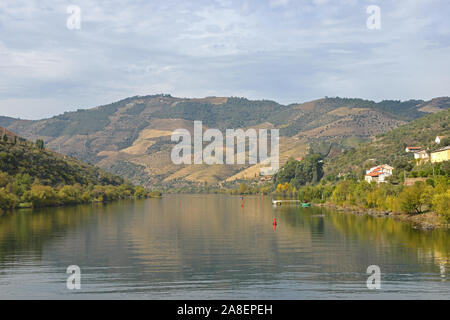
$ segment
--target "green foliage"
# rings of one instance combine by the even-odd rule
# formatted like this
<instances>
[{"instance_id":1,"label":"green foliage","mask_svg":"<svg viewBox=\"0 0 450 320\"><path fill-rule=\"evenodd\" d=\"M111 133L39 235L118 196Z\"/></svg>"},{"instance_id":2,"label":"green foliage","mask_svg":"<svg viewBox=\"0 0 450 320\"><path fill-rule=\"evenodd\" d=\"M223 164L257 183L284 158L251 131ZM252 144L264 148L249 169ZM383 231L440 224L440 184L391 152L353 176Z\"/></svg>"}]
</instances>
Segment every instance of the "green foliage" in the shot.
<instances>
[{"instance_id":1,"label":"green foliage","mask_svg":"<svg viewBox=\"0 0 450 320\"><path fill-rule=\"evenodd\" d=\"M294 187L298 189L302 186L309 184L314 184L318 183L323 176L322 160L322 156L318 154L307 155L302 161L297 161L291 158L287 162L284 166L280 168L279 172L275 175L274 180L274 184L276 185L288 183Z\"/></svg>"},{"instance_id":2,"label":"green foliage","mask_svg":"<svg viewBox=\"0 0 450 320\"><path fill-rule=\"evenodd\" d=\"M36 146L39 150L43 150L44 148L44 141L41 139L37 139L36 142Z\"/></svg>"},{"instance_id":3,"label":"green foliage","mask_svg":"<svg viewBox=\"0 0 450 320\"><path fill-rule=\"evenodd\" d=\"M266 121L277 114L279 111L290 109L289 107L281 105L275 102L266 100L258 101L253 101L243 98L228 98L225 103L218 105L210 103L187 101L177 103L176 106L159 111L152 114L156 118L179 118L193 121L201 119L204 125L221 129L228 128L238 128L249 127Z\"/></svg>"},{"instance_id":4,"label":"green foliage","mask_svg":"<svg viewBox=\"0 0 450 320\"><path fill-rule=\"evenodd\" d=\"M4 188L0 188L0 210L3 209L9 209L14 208L17 206L18 202L18 198L13 194L12 194L9 192Z\"/></svg>"},{"instance_id":5,"label":"green foliage","mask_svg":"<svg viewBox=\"0 0 450 320\"><path fill-rule=\"evenodd\" d=\"M138 184L145 184L148 180L145 170L145 166L139 165L135 163L127 161L118 160L111 166L110 171L120 176L130 180Z\"/></svg>"},{"instance_id":6,"label":"green foliage","mask_svg":"<svg viewBox=\"0 0 450 320\"><path fill-rule=\"evenodd\" d=\"M141 103L137 103L125 111L125 114L132 115L138 115L146 108L146 104Z\"/></svg>"},{"instance_id":7,"label":"green foliage","mask_svg":"<svg viewBox=\"0 0 450 320\"><path fill-rule=\"evenodd\" d=\"M239 194L243 195L248 193L248 185L247 187L246 183L243 182L240 184L239 191L238 190Z\"/></svg>"},{"instance_id":8,"label":"green foliage","mask_svg":"<svg viewBox=\"0 0 450 320\"><path fill-rule=\"evenodd\" d=\"M359 147L347 150L339 156L325 162L325 171L327 175L337 175L340 173L346 173L361 169L366 169L374 165L369 159L374 159L377 164L387 163L394 166L397 179L403 178L403 172L410 172L414 166L413 153L405 153L406 146L417 146L430 149L435 149L436 145L434 141L437 135L450 135L450 128L448 124L450 121L450 110L446 110L441 112L429 115L411 122L377 137L374 141L360 145ZM426 175L430 176L430 170Z\"/></svg>"},{"instance_id":9,"label":"green foliage","mask_svg":"<svg viewBox=\"0 0 450 320\"><path fill-rule=\"evenodd\" d=\"M448 222L450 222L450 190L447 190L447 192L439 194L434 195L432 202L434 210L439 214Z\"/></svg>"},{"instance_id":10,"label":"green foliage","mask_svg":"<svg viewBox=\"0 0 450 320\"><path fill-rule=\"evenodd\" d=\"M369 208L414 214L419 214L431 210L441 214L444 218L448 216L447 194L449 189L450 165L449 161L438 163L417 163L413 158L412 154L405 152L405 146L418 146L431 150L436 147L434 140L436 135L446 135L450 133L448 128L450 109L439 113L433 114L417 120L379 136L373 142L362 144L358 148L346 150L343 154L328 161L325 167L328 176L321 182L333 184L335 188L329 201L339 205ZM366 169L382 163L391 164L394 168L393 176L388 178L388 183L377 185L357 181L362 179ZM403 187L404 177L423 178L425 182L418 181L414 186ZM343 181L339 181L343 176L347 178Z\"/></svg>"},{"instance_id":11,"label":"green foliage","mask_svg":"<svg viewBox=\"0 0 450 320\"><path fill-rule=\"evenodd\" d=\"M418 110L418 106L425 101L419 100L411 100L402 102L393 100L385 100L375 104L374 108L380 110L385 111L398 116L402 119L406 120L410 120L419 118L425 115L425 113Z\"/></svg>"},{"instance_id":12,"label":"green foliage","mask_svg":"<svg viewBox=\"0 0 450 320\"><path fill-rule=\"evenodd\" d=\"M70 186L72 185L66 185L61 188L58 193L58 198L65 204L76 204L82 202L81 199L82 193L82 189L80 185Z\"/></svg>"},{"instance_id":13,"label":"green foliage","mask_svg":"<svg viewBox=\"0 0 450 320\"><path fill-rule=\"evenodd\" d=\"M430 203L431 190L428 188L433 188L430 186L428 186L422 182L418 182L414 186L406 188L401 192L399 196L400 206L403 211L407 213L415 214L419 214L423 212L425 205L429 205Z\"/></svg>"},{"instance_id":14,"label":"green foliage","mask_svg":"<svg viewBox=\"0 0 450 320\"><path fill-rule=\"evenodd\" d=\"M162 193L159 191L152 191L149 193L149 197L154 198L158 198L162 197Z\"/></svg>"},{"instance_id":15,"label":"green foliage","mask_svg":"<svg viewBox=\"0 0 450 320\"><path fill-rule=\"evenodd\" d=\"M70 205L82 203L110 201L121 199L138 198L146 198L150 195L142 186L135 186L125 183L123 179L100 169L83 163L74 159L66 157L44 149L44 142L38 139L35 144L25 142L14 145L6 142L0 142L0 209L9 209L19 207L42 207L64 205ZM154 196L161 196L157 192Z\"/></svg>"},{"instance_id":16,"label":"green foliage","mask_svg":"<svg viewBox=\"0 0 450 320\"><path fill-rule=\"evenodd\" d=\"M123 107L136 97L132 97L107 105L101 106L91 109L86 110L84 109L80 109L74 112L66 112L62 115L56 116L46 121L44 126L37 132L38 135L56 137L61 135L88 134L103 130L110 122L109 117L115 113L120 107Z\"/></svg>"},{"instance_id":17,"label":"green foliage","mask_svg":"<svg viewBox=\"0 0 450 320\"><path fill-rule=\"evenodd\" d=\"M40 207L53 206L58 204L58 199L57 194L54 189L50 186L37 185L33 185L30 190L25 193L23 197L23 201L32 203L34 207Z\"/></svg>"},{"instance_id":18,"label":"green foliage","mask_svg":"<svg viewBox=\"0 0 450 320\"><path fill-rule=\"evenodd\" d=\"M298 196L300 200L307 200L318 203L330 202L340 206L384 210L414 214L420 214L427 211L435 211L447 219L450 215L449 192L449 178L446 176L438 176L429 179L428 183L418 182L412 186L406 187L402 185L393 185L389 183L383 183L379 184L373 183L370 184L365 181L357 181L353 179L348 179L333 183L327 182L312 186L301 187L298 191Z\"/></svg>"},{"instance_id":19,"label":"green foliage","mask_svg":"<svg viewBox=\"0 0 450 320\"><path fill-rule=\"evenodd\" d=\"M446 137L442 139L441 138L440 145L441 146L446 146L450 145L450 137Z\"/></svg>"},{"instance_id":20,"label":"green foliage","mask_svg":"<svg viewBox=\"0 0 450 320\"><path fill-rule=\"evenodd\" d=\"M319 154L323 156L324 157L328 155L332 146L332 143L327 141L319 141L319 142L311 144L310 147L310 153L313 154Z\"/></svg>"},{"instance_id":21,"label":"green foliage","mask_svg":"<svg viewBox=\"0 0 450 320\"><path fill-rule=\"evenodd\" d=\"M41 149L29 143L15 145L7 143L0 143L0 171L6 172L10 175L15 176L19 174L27 174L35 179L39 179L42 183L54 186L59 184L70 185L77 183L84 185L91 184L103 184L120 185L125 181L119 177L106 172L96 167L91 166L74 159L57 154L51 151Z\"/></svg>"},{"instance_id":22,"label":"green foliage","mask_svg":"<svg viewBox=\"0 0 450 320\"><path fill-rule=\"evenodd\" d=\"M298 190L298 197L301 201L305 201L317 203L321 203L325 202L326 199L330 199L331 196L334 190L334 186L330 185L320 185L316 186L307 186L303 187Z\"/></svg>"},{"instance_id":23,"label":"green foliage","mask_svg":"<svg viewBox=\"0 0 450 320\"><path fill-rule=\"evenodd\" d=\"M325 126L330 123L341 118L335 114L327 113L340 107L353 108L365 108L380 111L386 114L391 118L408 121L422 117L426 114L418 110L424 101L418 100L412 100L403 102L388 100L377 103L373 101L349 98L327 98L316 101L316 108L307 112L303 112L298 116L292 119L293 108L283 109L279 110L269 121L277 125L283 125L280 134L291 136L297 134L299 131L312 129L316 127ZM362 125L363 118L359 116L354 116L353 121ZM315 146L312 152L317 152L323 154L323 149L319 150Z\"/></svg>"},{"instance_id":24,"label":"green foliage","mask_svg":"<svg viewBox=\"0 0 450 320\"><path fill-rule=\"evenodd\" d=\"M235 182L225 183L219 186L200 185L196 184L189 187L171 188L167 191L174 193L199 193L220 194L243 195L259 195L263 194L266 195L272 193L272 184L268 182L264 184L260 184L254 180L253 182L245 181L238 182L234 181ZM149 193L153 195L153 192Z\"/></svg>"},{"instance_id":25,"label":"green foliage","mask_svg":"<svg viewBox=\"0 0 450 320\"><path fill-rule=\"evenodd\" d=\"M147 196L147 192L144 187L139 186L135 188L134 195L137 198L143 198Z\"/></svg>"},{"instance_id":26,"label":"green foliage","mask_svg":"<svg viewBox=\"0 0 450 320\"><path fill-rule=\"evenodd\" d=\"M355 182L351 180L346 180L340 183L339 183L333 192L331 198L331 200L335 203L339 205L343 205L347 203L348 199L350 199L356 186Z\"/></svg>"}]
</instances>

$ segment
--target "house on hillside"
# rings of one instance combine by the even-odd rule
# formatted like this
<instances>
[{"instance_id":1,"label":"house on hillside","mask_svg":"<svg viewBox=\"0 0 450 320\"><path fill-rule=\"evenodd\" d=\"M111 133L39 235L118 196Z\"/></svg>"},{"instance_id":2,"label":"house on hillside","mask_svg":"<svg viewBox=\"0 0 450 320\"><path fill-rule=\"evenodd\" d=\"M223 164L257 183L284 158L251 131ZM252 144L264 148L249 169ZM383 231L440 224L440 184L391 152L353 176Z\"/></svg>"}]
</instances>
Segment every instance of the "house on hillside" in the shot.
<instances>
[{"instance_id":1,"label":"house on hillside","mask_svg":"<svg viewBox=\"0 0 450 320\"><path fill-rule=\"evenodd\" d=\"M422 162L428 162L430 157L428 152L426 150L422 150L418 152L414 152L414 158L419 161Z\"/></svg>"},{"instance_id":2,"label":"house on hillside","mask_svg":"<svg viewBox=\"0 0 450 320\"><path fill-rule=\"evenodd\" d=\"M379 166L373 167L366 171L365 180L370 183L373 182L382 183L386 182L386 179L390 176L392 176L392 173L394 168L386 164L384 164Z\"/></svg>"},{"instance_id":3,"label":"house on hillside","mask_svg":"<svg viewBox=\"0 0 450 320\"><path fill-rule=\"evenodd\" d=\"M423 150L423 148L419 147L406 147L405 151L406 153L410 153L419 152Z\"/></svg>"},{"instance_id":4,"label":"house on hillside","mask_svg":"<svg viewBox=\"0 0 450 320\"><path fill-rule=\"evenodd\" d=\"M425 162L429 161L429 153L424 149L420 147L406 147L405 152L410 153L414 153L414 159L419 161L420 162Z\"/></svg>"},{"instance_id":5,"label":"house on hillside","mask_svg":"<svg viewBox=\"0 0 450 320\"><path fill-rule=\"evenodd\" d=\"M436 136L435 141L435 143L440 144L443 139L447 137L444 136Z\"/></svg>"},{"instance_id":6,"label":"house on hillside","mask_svg":"<svg viewBox=\"0 0 450 320\"><path fill-rule=\"evenodd\" d=\"M446 146L446 147L439 149L430 153L430 158L432 163L434 163L448 161L450 160L450 146Z\"/></svg>"}]
</instances>

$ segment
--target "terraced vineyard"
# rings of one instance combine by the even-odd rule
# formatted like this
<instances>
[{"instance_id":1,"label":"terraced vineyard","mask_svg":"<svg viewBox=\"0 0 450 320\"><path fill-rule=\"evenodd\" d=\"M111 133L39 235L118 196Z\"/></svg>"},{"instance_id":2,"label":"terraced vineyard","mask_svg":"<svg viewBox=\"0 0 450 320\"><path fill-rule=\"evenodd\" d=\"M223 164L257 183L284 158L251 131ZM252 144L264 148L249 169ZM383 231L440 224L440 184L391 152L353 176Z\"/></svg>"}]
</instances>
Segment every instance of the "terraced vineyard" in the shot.
<instances>
[{"instance_id":1,"label":"terraced vineyard","mask_svg":"<svg viewBox=\"0 0 450 320\"><path fill-rule=\"evenodd\" d=\"M220 166L195 165L191 166L174 165L170 159L170 152L174 144L170 139L171 132L182 127L193 133L193 120L203 120L203 129L218 128L222 130L229 128L280 128L281 165L290 157L298 158L305 155L311 149L332 157L342 151L422 116L450 108L450 98L439 98L428 101L415 100L402 102L398 101L383 101L378 103L360 99L326 98L299 104L283 105L268 100L254 101L243 98L213 97L198 99L175 98L169 95L153 95L128 98L111 104L90 109L66 113L52 118L34 121L0 117L0 124L30 140L43 139L47 147L65 154L97 165L106 170L141 184L149 185L182 185L186 183L211 184L242 179L258 179L259 166L240 165Z\"/></svg>"}]
</instances>

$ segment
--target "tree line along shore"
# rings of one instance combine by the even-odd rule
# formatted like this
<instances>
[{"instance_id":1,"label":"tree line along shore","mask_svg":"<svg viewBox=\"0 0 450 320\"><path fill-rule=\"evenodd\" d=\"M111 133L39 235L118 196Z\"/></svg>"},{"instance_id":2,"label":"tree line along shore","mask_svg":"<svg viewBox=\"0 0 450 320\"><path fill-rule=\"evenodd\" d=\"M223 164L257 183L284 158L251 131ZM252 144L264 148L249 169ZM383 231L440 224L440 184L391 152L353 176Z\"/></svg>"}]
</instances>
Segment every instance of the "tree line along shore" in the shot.
<instances>
[{"instance_id":1,"label":"tree line along shore","mask_svg":"<svg viewBox=\"0 0 450 320\"><path fill-rule=\"evenodd\" d=\"M0 142L0 211L19 208L58 206L111 201L122 199L136 199L162 196L160 191L149 191L142 186L134 186L122 178L107 172L99 168L44 148L44 142L39 139L34 143L24 139L4 130Z\"/></svg>"}]
</instances>

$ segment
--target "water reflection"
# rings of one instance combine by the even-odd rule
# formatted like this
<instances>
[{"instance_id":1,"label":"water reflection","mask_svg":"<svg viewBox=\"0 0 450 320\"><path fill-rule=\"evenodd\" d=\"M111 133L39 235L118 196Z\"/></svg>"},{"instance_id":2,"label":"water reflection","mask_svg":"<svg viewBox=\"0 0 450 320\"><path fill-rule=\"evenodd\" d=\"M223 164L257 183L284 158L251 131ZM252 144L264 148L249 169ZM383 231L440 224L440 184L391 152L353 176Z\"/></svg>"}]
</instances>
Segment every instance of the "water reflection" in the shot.
<instances>
[{"instance_id":1,"label":"water reflection","mask_svg":"<svg viewBox=\"0 0 450 320\"><path fill-rule=\"evenodd\" d=\"M374 294L384 298L414 295L438 298L450 296L446 281L449 258L450 239L448 231L438 230L427 232L413 229L411 225L389 219L338 213L319 208L300 208L296 206L272 207L270 199L257 197L246 198L206 195L174 196L158 199L119 202L115 203L17 212L0 217L0 297L71 297L65 288L65 268L72 264L80 265L83 275L83 290L77 294L86 297L100 297L185 298L302 298L370 297ZM378 264L385 275L385 289L378 293L368 292L365 286L367 265ZM39 287L22 279L34 279L40 277Z\"/></svg>"}]
</instances>

